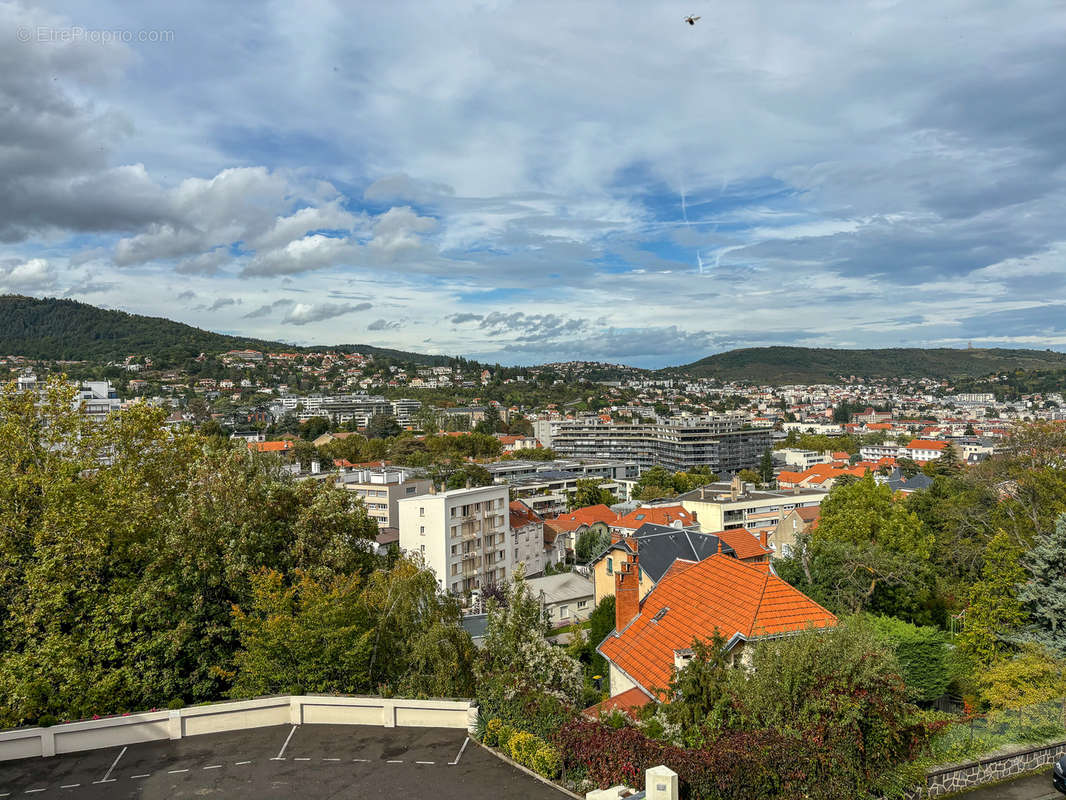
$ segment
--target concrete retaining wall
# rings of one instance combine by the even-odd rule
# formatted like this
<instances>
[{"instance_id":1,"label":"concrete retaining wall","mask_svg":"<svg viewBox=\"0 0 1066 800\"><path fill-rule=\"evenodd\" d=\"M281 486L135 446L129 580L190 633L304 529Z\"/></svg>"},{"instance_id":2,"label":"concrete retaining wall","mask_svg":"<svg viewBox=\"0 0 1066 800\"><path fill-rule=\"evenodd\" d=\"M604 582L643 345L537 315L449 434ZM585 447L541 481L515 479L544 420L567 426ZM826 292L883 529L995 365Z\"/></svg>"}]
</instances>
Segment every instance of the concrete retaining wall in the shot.
<instances>
[{"instance_id":1,"label":"concrete retaining wall","mask_svg":"<svg viewBox=\"0 0 1066 800\"><path fill-rule=\"evenodd\" d=\"M38 757L152 741L181 739L188 736L286 724L343 724L394 727L439 727L473 730L478 711L472 701L387 699L378 697L282 696L188 707L178 710L149 712L62 724L46 728L26 728L0 732L0 761L31 757Z\"/></svg>"}]
</instances>

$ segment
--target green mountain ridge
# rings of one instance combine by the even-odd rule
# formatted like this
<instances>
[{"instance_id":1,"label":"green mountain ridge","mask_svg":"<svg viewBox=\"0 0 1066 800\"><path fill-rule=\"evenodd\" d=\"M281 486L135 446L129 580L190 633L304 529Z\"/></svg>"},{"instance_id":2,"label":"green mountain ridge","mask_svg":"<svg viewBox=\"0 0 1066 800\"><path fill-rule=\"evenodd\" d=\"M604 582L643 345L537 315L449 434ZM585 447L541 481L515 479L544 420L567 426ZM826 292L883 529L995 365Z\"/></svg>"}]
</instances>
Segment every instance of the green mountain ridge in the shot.
<instances>
[{"instance_id":1,"label":"green mountain ridge","mask_svg":"<svg viewBox=\"0 0 1066 800\"><path fill-rule=\"evenodd\" d=\"M695 362L669 369L664 372L725 380L746 380L761 383L834 383L852 376L866 378L941 378L978 377L1004 371L1027 370L1066 370L1066 353L1044 350L992 348L952 349L899 348L855 350L777 346L739 349L713 355Z\"/></svg>"},{"instance_id":2,"label":"green mountain ridge","mask_svg":"<svg viewBox=\"0 0 1066 800\"><path fill-rule=\"evenodd\" d=\"M72 300L52 298L40 299L16 295L2 295L0 299L0 354L22 356L33 359L107 361L122 359L128 355L150 356L163 363L179 363L204 353L215 354L233 349L254 349L264 351L313 352L324 348L296 346L282 342L215 333L160 317L152 317L105 309ZM331 350L362 353L431 366L448 364L453 360L446 356L435 356L358 344L330 346Z\"/></svg>"}]
</instances>

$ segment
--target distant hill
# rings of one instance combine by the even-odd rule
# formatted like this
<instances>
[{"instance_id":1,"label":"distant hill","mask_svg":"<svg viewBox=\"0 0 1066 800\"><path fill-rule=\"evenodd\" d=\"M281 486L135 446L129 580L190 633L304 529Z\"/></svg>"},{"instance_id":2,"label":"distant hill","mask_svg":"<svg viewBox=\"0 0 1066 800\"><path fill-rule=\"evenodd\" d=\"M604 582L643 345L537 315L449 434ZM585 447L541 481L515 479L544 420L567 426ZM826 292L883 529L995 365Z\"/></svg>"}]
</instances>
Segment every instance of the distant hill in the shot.
<instances>
[{"instance_id":1,"label":"distant hill","mask_svg":"<svg viewBox=\"0 0 1066 800\"><path fill-rule=\"evenodd\" d=\"M252 349L276 352L280 350L304 352L323 349L323 347L298 347L285 343L215 333L159 317L151 317L104 309L67 299L39 299L15 295L1 295L0 300L0 355L19 355L35 359L103 361L119 360L130 354L150 356L162 362L177 363L204 353L213 354L234 349ZM410 363L445 365L451 361L450 357L425 355L363 345L338 345L328 349L365 353Z\"/></svg>"},{"instance_id":2,"label":"distant hill","mask_svg":"<svg viewBox=\"0 0 1066 800\"><path fill-rule=\"evenodd\" d=\"M867 378L923 377L936 378L977 377L1003 371L1066 368L1066 353L1021 349L935 349L905 348L858 350L788 347L761 347L734 350L714 355L689 364L670 369L665 372L730 380L747 380L759 383L829 383L852 376Z\"/></svg>"}]
</instances>

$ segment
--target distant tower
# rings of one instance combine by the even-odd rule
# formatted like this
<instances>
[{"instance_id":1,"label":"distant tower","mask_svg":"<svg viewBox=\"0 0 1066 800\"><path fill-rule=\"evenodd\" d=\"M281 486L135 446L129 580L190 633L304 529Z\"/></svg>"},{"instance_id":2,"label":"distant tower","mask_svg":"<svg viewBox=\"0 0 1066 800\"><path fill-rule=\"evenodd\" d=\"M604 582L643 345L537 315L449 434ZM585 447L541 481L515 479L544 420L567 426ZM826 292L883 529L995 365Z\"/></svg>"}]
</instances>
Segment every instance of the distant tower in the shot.
<instances>
[{"instance_id":1,"label":"distant tower","mask_svg":"<svg viewBox=\"0 0 1066 800\"><path fill-rule=\"evenodd\" d=\"M968 350L972 350L974 349L973 347L972 340L968 342L968 346L967 348Z\"/></svg>"}]
</instances>

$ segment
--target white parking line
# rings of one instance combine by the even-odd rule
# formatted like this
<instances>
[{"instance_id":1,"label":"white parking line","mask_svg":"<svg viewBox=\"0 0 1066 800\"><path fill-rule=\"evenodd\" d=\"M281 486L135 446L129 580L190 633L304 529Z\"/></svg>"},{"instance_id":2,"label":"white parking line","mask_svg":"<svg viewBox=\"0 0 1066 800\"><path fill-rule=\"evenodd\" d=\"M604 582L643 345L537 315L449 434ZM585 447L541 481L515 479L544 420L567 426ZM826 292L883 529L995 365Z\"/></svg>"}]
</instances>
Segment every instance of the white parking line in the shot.
<instances>
[{"instance_id":1,"label":"white parking line","mask_svg":"<svg viewBox=\"0 0 1066 800\"><path fill-rule=\"evenodd\" d=\"M120 760L127 750L127 747L124 746L104 776L100 781L94 781L94 784L97 784L109 782L114 782L114 779L110 779L110 776Z\"/></svg>"},{"instance_id":2,"label":"white parking line","mask_svg":"<svg viewBox=\"0 0 1066 800\"><path fill-rule=\"evenodd\" d=\"M294 758L294 761L308 761L312 760L308 757L298 757Z\"/></svg>"},{"instance_id":3,"label":"white parking line","mask_svg":"<svg viewBox=\"0 0 1066 800\"><path fill-rule=\"evenodd\" d=\"M80 787L82 785L79 783L74 783L76 784L72 784L62 785L59 787L62 789L67 789Z\"/></svg>"},{"instance_id":4,"label":"white parking line","mask_svg":"<svg viewBox=\"0 0 1066 800\"><path fill-rule=\"evenodd\" d=\"M387 763L394 764L398 764L405 763L401 760L389 760L385 762Z\"/></svg>"},{"instance_id":5,"label":"white parking line","mask_svg":"<svg viewBox=\"0 0 1066 800\"><path fill-rule=\"evenodd\" d=\"M297 727L296 725L293 725L284 743L279 751L277 756L270 760L284 760L284 753Z\"/></svg>"},{"instance_id":6,"label":"white parking line","mask_svg":"<svg viewBox=\"0 0 1066 800\"><path fill-rule=\"evenodd\" d=\"M150 777L151 773L147 774L141 774L129 776L133 779L141 779Z\"/></svg>"},{"instance_id":7,"label":"white parking line","mask_svg":"<svg viewBox=\"0 0 1066 800\"><path fill-rule=\"evenodd\" d=\"M342 759L339 758L323 758L322 761L338 762Z\"/></svg>"},{"instance_id":8,"label":"white parking line","mask_svg":"<svg viewBox=\"0 0 1066 800\"><path fill-rule=\"evenodd\" d=\"M219 764L217 765L211 765L205 766L201 769L205 770L209 770L221 768L223 765Z\"/></svg>"},{"instance_id":9,"label":"white parking line","mask_svg":"<svg viewBox=\"0 0 1066 800\"><path fill-rule=\"evenodd\" d=\"M235 762L235 765L247 765L252 763L252 761L248 760L244 761Z\"/></svg>"},{"instance_id":10,"label":"white parking line","mask_svg":"<svg viewBox=\"0 0 1066 800\"><path fill-rule=\"evenodd\" d=\"M169 769L168 774L172 774L185 773L189 772L189 771L188 767L184 769L180 769L170 770Z\"/></svg>"},{"instance_id":11,"label":"white parking line","mask_svg":"<svg viewBox=\"0 0 1066 800\"><path fill-rule=\"evenodd\" d=\"M433 765L436 763L433 761L417 761L414 763L418 764L423 765Z\"/></svg>"},{"instance_id":12,"label":"white parking line","mask_svg":"<svg viewBox=\"0 0 1066 800\"><path fill-rule=\"evenodd\" d=\"M361 758L355 758L354 757L353 762L367 762L371 761L369 759Z\"/></svg>"},{"instance_id":13,"label":"white parking line","mask_svg":"<svg viewBox=\"0 0 1066 800\"><path fill-rule=\"evenodd\" d=\"M46 787L44 788L38 788L28 789L24 792L28 794L35 793L46 791Z\"/></svg>"},{"instance_id":14,"label":"white parking line","mask_svg":"<svg viewBox=\"0 0 1066 800\"><path fill-rule=\"evenodd\" d=\"M449 765L457 765L459 762L469 742L469 736L464 741L464 742L455 760L449 763Z\"/></svg>"}]
</instances>

